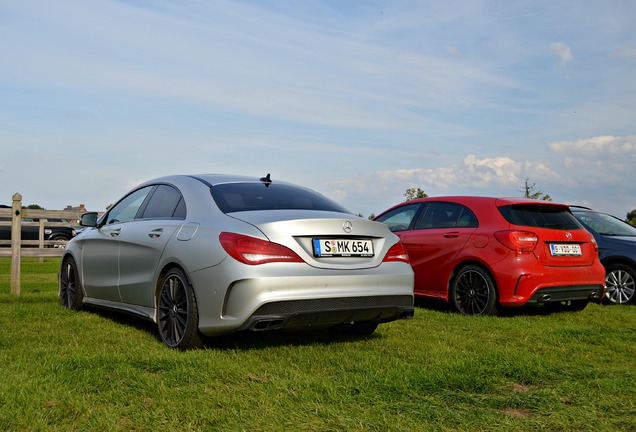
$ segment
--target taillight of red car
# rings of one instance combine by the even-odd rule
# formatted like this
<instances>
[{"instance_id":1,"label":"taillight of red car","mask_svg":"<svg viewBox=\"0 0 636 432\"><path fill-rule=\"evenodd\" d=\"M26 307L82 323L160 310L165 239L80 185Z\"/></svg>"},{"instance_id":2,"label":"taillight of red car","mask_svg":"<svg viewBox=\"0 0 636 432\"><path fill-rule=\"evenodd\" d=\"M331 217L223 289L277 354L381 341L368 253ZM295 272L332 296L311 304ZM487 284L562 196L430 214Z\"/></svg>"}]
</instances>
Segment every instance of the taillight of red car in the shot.
<instances>
[{"instance_id":1,"label":"taillight of red car","mask_svg":"<svg viewBox=\"0 0 636 432\"><path fill-rule=\"evenodd\" d=\"M219 236L220 243L226 252L233 258L240 262L250 265L257 265L266 263L281 262L303 262L301 258L294 252L288 248L282 245L253 237L234 233L222 232Z\"/></svg>"},{"instance_id":2,"label":"taillight of red car","mask_svg":"<svg viewBox=\"0 0 636 432\"><path fill-rule=\"evenodd\" d=\"M590 238L590 242L592 243L594 251L598 254L599 250L599 247L597 242L591 233L588 232Z\"/></svg>"},{"instance_id":3,"label":"taillight of red car","mask_svg":"<svg viewBox=\"0 0 636 432\"><path fill-rule=\"evenodd\" d=\"M494 233L495 238L505 246L514 251L521 252L532 252L538 243L538 235L529 231L507 230L505 231L498 231Z\"/></svg>"},{"instance_id":4,"label":"taillight of red car","mask_svg":"<svg viewBox=\"0 0 636 432\"><path fill-rule=\"evenodd\" d=\"M392 246L384 257L383 262L404 262L409 263L409 258L405 248L402 243L398 241L399 242Z\"/></svg>"}]
</instances>

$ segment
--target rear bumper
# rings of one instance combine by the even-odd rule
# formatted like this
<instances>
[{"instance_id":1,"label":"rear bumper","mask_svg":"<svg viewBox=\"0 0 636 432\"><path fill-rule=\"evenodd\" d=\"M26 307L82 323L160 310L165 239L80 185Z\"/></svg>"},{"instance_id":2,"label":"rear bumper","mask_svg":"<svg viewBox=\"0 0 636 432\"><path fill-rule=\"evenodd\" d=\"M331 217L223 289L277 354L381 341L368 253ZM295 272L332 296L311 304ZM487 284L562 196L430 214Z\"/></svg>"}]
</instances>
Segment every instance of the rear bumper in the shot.
<instances>
[{"instance_id":1,"label":"rear bumper","mask_svg":"<svg viewBox=\"0 0 636 432\"><path fill-rule=\"evenodd\" d=\"M322 328L344 323L360 321L372 321L378 323L383 323L401 319L407 319L413 317L414 313L412 296L379 296L375 297L327 298L320 299L284 301L268 303L258 308L254 313L239 329L257 331L280 329L307 328Z\"/></svg>"},{"instance_id":2,"label":"rear bumper","mask_svg":"<svg viewBox=\"0 0 636 432\"><path fill-rule=\"evenodd\" d=\"M604 287L597 285L584 285L580 286L571 286L546 288L538 290L526 303L530 304L556 302L571 300L589 300L599 302L602 300L604 293Z\"/></svg>"},{"instance_id":3,"label":"rear bumper","mask_svg":"<svg viewBox=\"0 0 636 432\"><path fill-rule=\"evenodd\" d=\"M213 336L246 329L255 330L266 330L280 328L323 327L345 322L366 321L387 322L413 315L413 273L409 264L397 262L383 263L380 267L350 271L317 269L296 263L255 266L241 266L240 273L243 277L239 279L230 277L239 273L223 266L238 266L234 260L225 260L221 265L188 275L193 283L199 311L199 329L204 335Z\"/></svg>"},{"instance_id":4,"label":"rear bumper","mask_svg":"<svg viewBox=\"0 0 636 432\"><path fill-rule=\"evenodd\" d=\"M519 306L529 303L540 303L548 301L580 300L584 299L600 300L604 294L605 278L605 270L598 259L593 265L585 267L545 267L537 262L515 263L518 265L511 265L505 261L493 269L497 285L499 289L499 301L502 306Z\"/></svg>"}]
</instances>

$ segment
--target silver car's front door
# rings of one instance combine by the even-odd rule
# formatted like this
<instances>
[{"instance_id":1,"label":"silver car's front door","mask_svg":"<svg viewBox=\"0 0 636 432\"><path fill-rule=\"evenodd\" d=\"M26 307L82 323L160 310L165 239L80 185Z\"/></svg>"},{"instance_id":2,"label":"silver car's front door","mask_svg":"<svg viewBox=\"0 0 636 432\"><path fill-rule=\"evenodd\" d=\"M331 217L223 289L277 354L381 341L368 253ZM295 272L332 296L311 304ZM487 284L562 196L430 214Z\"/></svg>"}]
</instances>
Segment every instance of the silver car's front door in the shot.
<instances>
[{"instance_id":1,"label":"silver car's front door","mask_svg":"<svg viewBox=\"0 0 636 432\"><path fill-rule=\"evenodd\" d=\"M142 205L154 187L150 186L133 191L121 200L104 215L103 225L81 234L83 247L82 252L82 264L83 282L87 296L99 299L120 302L122 301L119 290L120 270L120 237L133 222Z\"/></svg>"},{"instance_id":2,"label":"silver car's front door","mask_svg":"<svg viewBox=\"0 0 636 432\"><path fill-rule=\"evenodd\" d=\"M89 229L81 234L82 252L81 258L82 280L87 297L120 302L121 300L118 289L119 270L118 266L119 244L118 235L120 231L120 226L105 226L101 228Z\"/></svg>"}]
</instances>

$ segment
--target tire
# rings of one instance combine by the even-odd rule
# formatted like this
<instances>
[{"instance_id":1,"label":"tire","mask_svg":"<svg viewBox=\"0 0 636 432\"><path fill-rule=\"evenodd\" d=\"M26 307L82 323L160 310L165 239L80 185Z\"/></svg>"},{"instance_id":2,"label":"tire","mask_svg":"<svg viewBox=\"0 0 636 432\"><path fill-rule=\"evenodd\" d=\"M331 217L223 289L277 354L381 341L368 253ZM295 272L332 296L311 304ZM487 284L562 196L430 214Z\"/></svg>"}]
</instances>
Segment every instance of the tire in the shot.
<instances>
[{"instance_id":1,"label":"tire","mask_svg":"<svg viewBox=\"0 0 636 432\"><path fill-rule=\"evenodd\" d=\"M352 323L344 323L334 326L329 329L332 334L343 336L369 336L374 333L380 323L373 321L357 321Z\"/></svg>"},{"instance_id":2,"label":"tire","mask_svg":"<svg viewBox=\"0 0 636 432\"><path fill-rule=\"evenodd\" d=\"M571 300L556 302L550 302L544 303L549 312L577 312L581 311L586 308L589 303L589 300L586 299L582 300Z\"/></svg>"},{"instance_id":3,"label":"tire","mask_svg":"<svg viewBox=\"0 0 636 432\"><path fill-rule=\"evenodd\" d=\"M455 309L463 315L498 315L497 291L494 282L490 274L486 270L479 266L475 265L468 265L457 272L451 281L450 292L450 300Z\"/></svg>"},{"instance_id":4,"label":"tire","mask_svg":"<svg viewBox=\"0 0 636 432\"><path fill-rule=\"evenodd\" d=\"M68 256L63 259L59 275L59 294L61 305L69 309L80 310L83 308L83 291L76 264L73 258Z\"/></svg>"},{"instance_id":5,"label":"tire","mask_svg":"<svg viewBox=\"0 0 636 432\"><path fill-rule=\"evenodd\" d=\"M168 347L180 350L185 350L199 348L203 346L202 338L198 330L198 311L197 304L193 289L189 284L185 275L180 269L175 268L170 270L159 282L160 289L158 294L157 307L158 311L157 322L159 333L162 340Z\"/></svg>"},{"instance_id":6,"label":"tire","mask_svg":"<svg viewBox=\"0 0 636 432\"><path fill-rule=\"evenodd\" d=\"M634 303L635 299L636 281L636 270L624 264L614 264L607 267L606 280L606 289L605 296L603 300L605 304L612 304L621 305Z\"/></svg>"}]
</instances>

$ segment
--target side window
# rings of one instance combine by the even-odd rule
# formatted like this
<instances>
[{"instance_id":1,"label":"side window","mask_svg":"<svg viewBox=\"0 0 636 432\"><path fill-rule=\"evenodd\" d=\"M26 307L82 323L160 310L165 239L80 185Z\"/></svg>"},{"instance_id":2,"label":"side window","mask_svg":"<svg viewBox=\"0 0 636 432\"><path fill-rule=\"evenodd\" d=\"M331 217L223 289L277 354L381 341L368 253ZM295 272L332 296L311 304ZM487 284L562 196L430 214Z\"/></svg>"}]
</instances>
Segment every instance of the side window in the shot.
<instances>
[{"instance_id":1,"label":"side window","mask_svg":"<svg viewBox=\"0 0 636 432\"><path fill-rule=\"evenodd\" d=\"M150 197L149 201L144 210L141 218L146 219L168 219L177 218L181 219L185 218L185 205L181 193L174 187L166 185L159 185L155 191Z\"/></svg>"},{"instance_id":2,"label":"side window","mask_svg":"<svg viewBox=\"0 0 636 432\"><path fill-rule=\"evenodd\" d=\"M422 204L419 203L402 206L384 214L375 219L376 221L384 223L389 226L390 231L403 231L408 229Z\"/></svg>"},{"instance_id":3,"label":"side window","mask_svg":"<svg viewBox=\"0 0 636 432\"><path fill-rule=\"evenodd\" d=\"M444 202L432 202L429 206L424 214L420 217L415 226L415 229L438 228L456 227L464 206L459 204Z\"/></svg>"},{"instance_id":4,"label":"side window","mask_svg":"<svg viewBox=\"0 0 636 432\"><path fill-rule=\"evenodd\" d=\"M130 221L135 219L136 216L145 199L152 190L153 186L149 186L138 190L128 195L113 207L108 214L106 224L110 224Z\"/></svg>"},{"instance_id":5,"label":"side window","mask_svg":"<svg viewBox=\"0 0 636 432\"><path fill-rule=\"evenodd\" d=\"M479 226L478 221L476 217L472 211L465 207L464 207L457 221L456 227L475 228Z\"/></svg>"}]
</instances>

